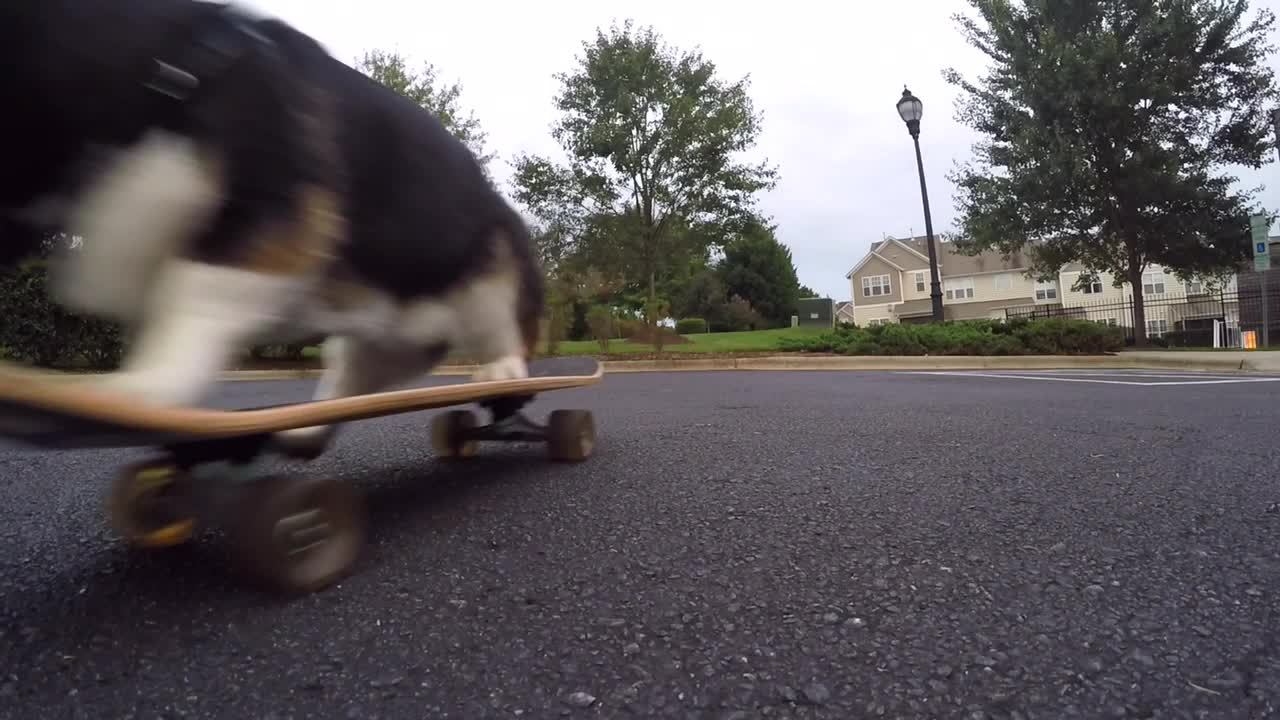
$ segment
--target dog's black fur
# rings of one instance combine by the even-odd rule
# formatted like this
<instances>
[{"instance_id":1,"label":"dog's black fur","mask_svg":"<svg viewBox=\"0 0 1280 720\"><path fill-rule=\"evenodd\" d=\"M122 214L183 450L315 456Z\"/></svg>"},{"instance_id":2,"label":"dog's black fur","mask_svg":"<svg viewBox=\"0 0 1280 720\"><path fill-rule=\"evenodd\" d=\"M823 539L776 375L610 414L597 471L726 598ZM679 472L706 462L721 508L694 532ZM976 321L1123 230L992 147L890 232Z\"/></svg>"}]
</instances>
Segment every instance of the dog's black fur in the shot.
<instances>
[{"instance_id":1,"label":"dog's black fur","mask_svg":"<svg viewBox=\"0 0 1280 720\"><path fill-rule=\"evenodd\" d=\"M316 41L280 21L246 16L225 5L197 0L5 0L0 5L0 209L0 261L11 261L38 247L43 233L66 230L73 217L88 223L111 209L82 203L87 188L128 187L124 202L164 213L151 191L104 174L159 130L194 143L174 145L192 159L193 197L215 186L217 205L163 241L157 270L137 253L108 268L78 264L63 288L91 278L104 286L78 296L80 305L106 305L141 337L108 387L164 403L189 403L213 382L231 347L272 324L305 336L337 334L338 342L325 346L332 363L319 392L328 396L370 392L430 368L455 342L483 356L477 380L520 376L537 340L544 285L526 224L487 179L474 155L431 114L331 56ZM139 278L143 299L131 298L124 282L108 283L110 273ZM231 278L240 288L218 291L219 278ZM132 243L133 233L116 231L119 247ZM329 438L303 433L308 443ZM84 237L86 246L104 238Z\"/></svg>"},{"instance_id":2,"label":"dog's black fur","mask_svg":"<svg viewBox=\"0 0 1280 720\"><path fill-rule=\"evenodd\" d=\"M513 235L524 273L527 312L535 312L541 297L540 275L535 272L523 219L493 189L472 154L426 111L330 56L317 42L279 20L238 17L223 4L182 0L6 0L0 14L0 115L6 148L0 170L0 207L15 212L49 193L75 191L93 145L128 146L153 127L163 127L218 147L230 166L229 202L214 225L200 234L190 251L195 259L234 263L241 253L247 223L295 210L295 189L310 182L335 190L343 200L351 241L341 251L354 270L401 298L436 292L465 278L470 269L481 267L490 246L480 238L499 228ZM199 88L188 98L172 98L147 86L156 76L155 60L207 69ZM6 238L6 255L31 250L40 234L32 232ZM228 58L200 61L201 43L217 40L225 44ZM54 230L58 225L28 226L34 230Z\"/></svg>"}]
</instances>

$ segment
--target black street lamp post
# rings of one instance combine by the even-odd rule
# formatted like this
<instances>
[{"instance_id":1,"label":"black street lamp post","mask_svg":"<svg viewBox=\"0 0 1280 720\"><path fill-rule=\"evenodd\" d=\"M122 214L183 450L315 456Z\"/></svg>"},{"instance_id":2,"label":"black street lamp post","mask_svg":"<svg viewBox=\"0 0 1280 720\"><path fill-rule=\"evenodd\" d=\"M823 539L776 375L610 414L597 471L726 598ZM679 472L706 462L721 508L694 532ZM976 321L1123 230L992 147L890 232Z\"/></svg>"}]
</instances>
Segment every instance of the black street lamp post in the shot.
<instances>
[{"instance_id":1,"label":"black street lamp post","mask_svg":"<svg viewBox=\"0 0 1280 720\"><path fill-rule=\"evenodd\" d=\"M923 204L931 282L932 318L934 322L942 322L944 318L942 298L928 196L919 141L919 131L923 108L921 101L904 88L903 94L897 105L898 112L905 123L914 142Z\"/></svg>"}]
</instances>

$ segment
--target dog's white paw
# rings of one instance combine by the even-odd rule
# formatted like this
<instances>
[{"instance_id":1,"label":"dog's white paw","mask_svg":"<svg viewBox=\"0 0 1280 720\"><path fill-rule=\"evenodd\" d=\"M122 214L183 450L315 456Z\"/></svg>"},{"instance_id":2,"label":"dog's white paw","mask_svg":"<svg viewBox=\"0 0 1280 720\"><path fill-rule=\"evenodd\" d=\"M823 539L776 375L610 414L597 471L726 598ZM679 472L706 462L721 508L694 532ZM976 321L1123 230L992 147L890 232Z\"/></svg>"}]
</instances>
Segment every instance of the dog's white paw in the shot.
<instances>
[{"instance_id":1,"label":"dog's white paw","mask_svg":"<svg viewBox=\"0 0 1280 720\"><path fill-rule=\"evenodd\" d=\"M472 380L476 382L523 379L528 377L528 369L525 361L522 357L513 355L504 357L481 366L472 376Z\"/></svg>"}]
</instances>

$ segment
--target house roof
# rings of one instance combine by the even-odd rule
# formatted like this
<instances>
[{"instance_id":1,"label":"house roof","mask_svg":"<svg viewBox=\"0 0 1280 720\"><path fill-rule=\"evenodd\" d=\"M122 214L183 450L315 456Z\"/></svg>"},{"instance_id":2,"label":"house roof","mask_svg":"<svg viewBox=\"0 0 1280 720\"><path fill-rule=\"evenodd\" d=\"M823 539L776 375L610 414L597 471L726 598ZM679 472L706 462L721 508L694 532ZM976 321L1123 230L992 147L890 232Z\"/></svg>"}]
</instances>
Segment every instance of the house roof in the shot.
<instances>
[{"instance_id":1,"label":"house roof","mask_svg":"<svg viewBox=\"0 0 1280 720\"><path fill-rule=\"evenodd\" d=\"M890 259L885 257L876 251L874 247L850 270L846 274L846 279L850 278L869 262L874 258L883 262L898 271L905 271L905 268L897 264Z\"/></svg>"},{"instance_id":2,"label":"house roof","mask_svg":"<svg viewBox=\"0 0 1280 720\"><path fill-rule=\"evenodd\" d=\"M1030 264L1022 252L1013 253L1007 261L999 251L987 251L975 256L960 254L952 243L939 241L935 238L935 248L937 253L940 273L949 277L953 277L992 272L1027 269ZM913 237L896 241L907 246L927 257L928 249L926 237Z\"/></svg>"},{"instance_id":3,"label":"house roof","mask_svg":"<svg viewBox=\"0 0 1280 720\"><path fill-rule=\"evenodd\" d=\"M952 243L942 242L935 237L935 247L937 254L940 274L947 277L956 277L993 272L1022 270L1028 268L1030 263L1022 252L1013 253L1007 261L999 251L988 251L976 256L960 254ZM880 253L882 249L891 244L900 246L927 261L928 253L927 237L919 236L908 238L889 238L873 242L866 256L846 274L846 278L852 277L871 257L877 257L897 267Z\"/></svg>"}]
</instances>

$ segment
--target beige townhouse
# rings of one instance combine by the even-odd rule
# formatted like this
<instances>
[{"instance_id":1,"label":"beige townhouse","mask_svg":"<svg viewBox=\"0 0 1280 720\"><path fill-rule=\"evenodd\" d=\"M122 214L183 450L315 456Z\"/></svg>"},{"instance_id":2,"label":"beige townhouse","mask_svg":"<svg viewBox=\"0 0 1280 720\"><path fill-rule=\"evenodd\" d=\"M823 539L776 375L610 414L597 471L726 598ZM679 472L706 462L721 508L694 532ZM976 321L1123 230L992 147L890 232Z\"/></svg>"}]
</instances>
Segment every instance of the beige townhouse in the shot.
<instances>
[{"instance_id":1,"label":"beige townhouse","mask_svg":"<svg viewBox=\"0 0 1280 720\"><path fill-rule=\"evenodd\" d=\"M1132 291L1127 282L1116 288L1113 276L1101 272L1084 278L1084 267L1074 263L1064 266L1053 281L1041 282L1028 277L1029 262L1021 252L1007 258L992 250L976 256L960 255L950 243L936 241L945 320L1009 317L1041 312L1124 326L1132 324ZM932 316L926 239L922 237L903 239L889 237L873 243L865 256L846 274L852 292L851 302L837 310L836 320L864 326L894 322L929 322ZM1171 331L1210 327L1215 319L1234 326L1242 321L1236 297L1238 275L1232 275L1225 284L1199 280L1184 282L1167 269L1154 265L1145 271L1141 288L1146 306L1146 335L1161 336Z\"/></svg>"},{"instance_id":2,"label":"beige townhouse","mask_svg":"<svg viewBox=\"0 0 1280 720\"><path fill-rule=\"evenodd\" d=\"M894 322L930 322L932 314L927 240L922 237L903 239L888 237L872 244L867 254L845 276L851 283L852 309L837 316L862 326ZM1026 276L1028 264L1021 252L1005 259L998 251L969 256L956 253L950 243L936 241L945 320L1004 318L1006 308L1041 303L1057 303L1060 296L1058 282L1039 283Z\"/></svg>"}]
</instances>

